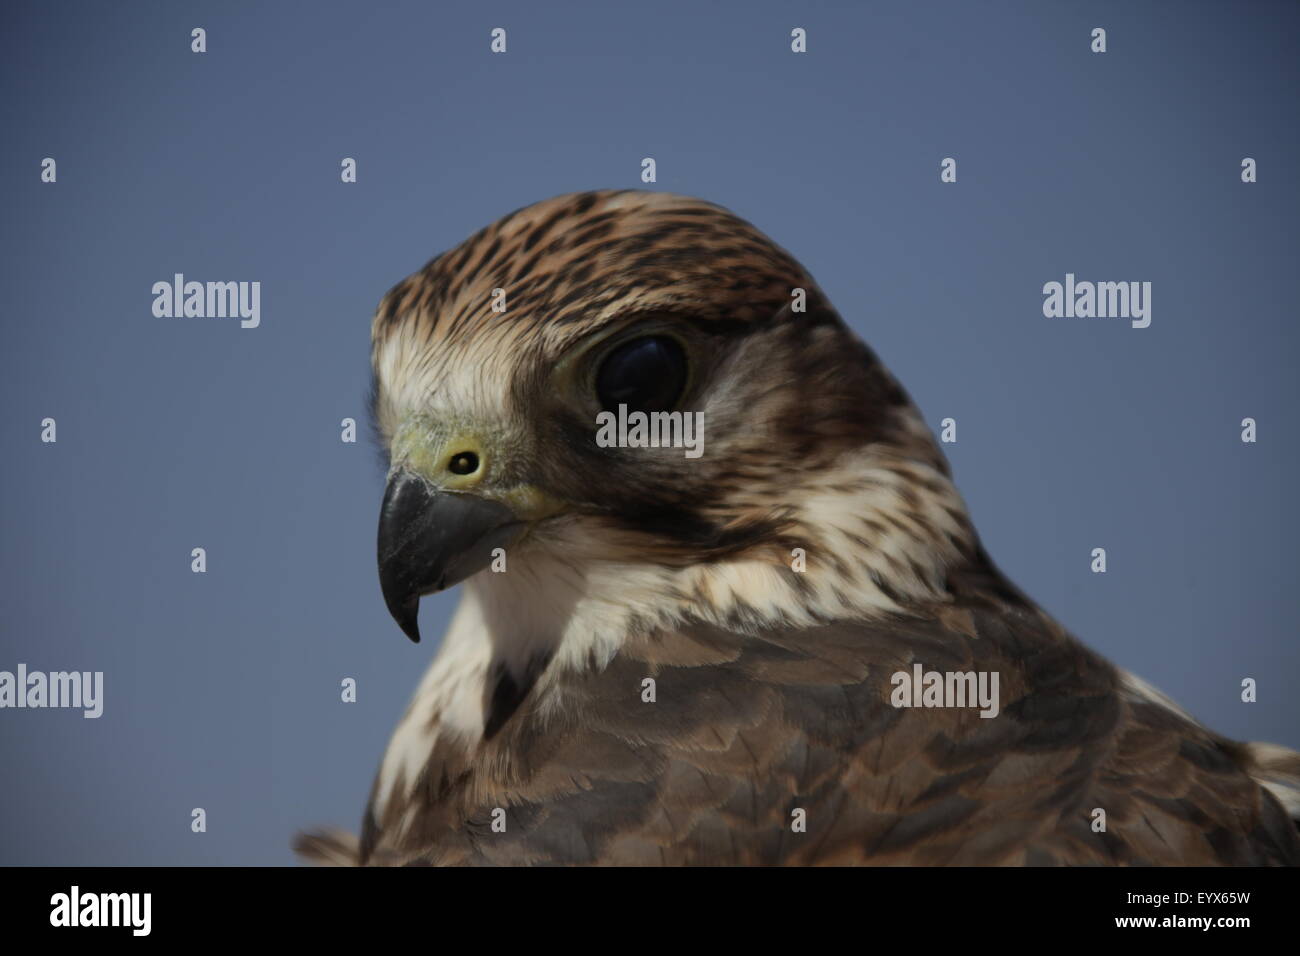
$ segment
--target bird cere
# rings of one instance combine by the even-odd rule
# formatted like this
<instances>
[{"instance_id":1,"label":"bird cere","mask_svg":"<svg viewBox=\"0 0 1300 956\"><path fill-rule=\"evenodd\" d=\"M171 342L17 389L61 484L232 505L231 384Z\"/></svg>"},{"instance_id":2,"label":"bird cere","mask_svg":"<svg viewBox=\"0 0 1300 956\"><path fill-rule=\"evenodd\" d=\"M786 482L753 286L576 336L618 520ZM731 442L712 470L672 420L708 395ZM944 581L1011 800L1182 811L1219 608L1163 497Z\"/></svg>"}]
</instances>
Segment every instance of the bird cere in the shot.
<instances>
[{"instance_id":1,"label":"bird cere","mask_svg":"<svg viewBox=\"0 0 1300 956\"><path fill-rule=\"evenodd\" d=\"M750 223L702 199L623 189L559 196L509 214L433 260L385 294L372 320L373 420L390 461L376 541L380 591L398 629L418 640L421 597L463 583L460 606L381 760L357 836L328 829L299 835L297 851L311 862L352 865L609 864L1258 865L1300 862L1300 755L1279 746L1228 741L1086 646L1004 576L984 549L940 446L909 394L852 330L803 266ZM1150 284L1079 284L1048 283L1045 314L1125 314L1150 323ZM619 452L657 440L692 457ZM792 288L807 293L798 312L789 306ZM709 417L709 455L702 455L703 419Z\"/></svg>"}]
</instances>

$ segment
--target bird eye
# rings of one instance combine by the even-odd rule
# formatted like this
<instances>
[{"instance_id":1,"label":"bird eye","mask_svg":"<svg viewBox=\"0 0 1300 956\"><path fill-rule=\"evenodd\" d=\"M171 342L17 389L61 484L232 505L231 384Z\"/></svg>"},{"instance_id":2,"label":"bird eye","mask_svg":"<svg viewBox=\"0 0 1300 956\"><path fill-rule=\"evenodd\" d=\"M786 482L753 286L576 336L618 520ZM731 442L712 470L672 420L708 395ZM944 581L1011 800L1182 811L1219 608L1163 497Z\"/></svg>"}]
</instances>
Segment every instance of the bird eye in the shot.
<instances>
[{"instance_id":1,"label":"bird eye","mask_svg":"<svg viewBox=\"0 0 1300 956\"><path fill-rule=\"evenodd\" d=\"M597 395L603 409L616 410L619 405L626 405L630 411L665 411L671 409L680 396L686 381L686 358L681 346L675 339L665 336L647 336L627 342L617 347L606 356L597 374L596 381Z\"/></svg>"}]
</instances>

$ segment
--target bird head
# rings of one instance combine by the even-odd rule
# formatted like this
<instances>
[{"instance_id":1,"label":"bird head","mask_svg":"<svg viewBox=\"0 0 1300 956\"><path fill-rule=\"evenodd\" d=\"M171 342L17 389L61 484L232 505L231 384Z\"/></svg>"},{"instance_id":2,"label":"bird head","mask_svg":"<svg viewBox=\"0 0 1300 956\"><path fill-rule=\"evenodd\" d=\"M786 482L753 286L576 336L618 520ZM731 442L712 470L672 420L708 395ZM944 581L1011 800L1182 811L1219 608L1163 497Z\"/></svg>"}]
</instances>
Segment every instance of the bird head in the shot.
<instances>
[{"instance_id":1,"label":"bird head","mask_svg":"<svg viewBox=\"0 0 1300 956\"><path fill-rule=\"evenodd\" d=\"M418 598L482 571L496 556L544 546L566 554L568 562L650 562L669 569L762 555L783 566L795 547L822 547L795 490L814 496L846 478L836 464L867 447L946 476L946 465L909 399L869 349L851 333L806 270L756 228L717 205L665 193L608 190L558 197L511 213L435 259L387 293L372 323L373 419L390 461L378 536L380 581L388 608L407 635L418 641ZM640 412L694 443L639 444L618 426Z\"/></svg>"}]
</instances>

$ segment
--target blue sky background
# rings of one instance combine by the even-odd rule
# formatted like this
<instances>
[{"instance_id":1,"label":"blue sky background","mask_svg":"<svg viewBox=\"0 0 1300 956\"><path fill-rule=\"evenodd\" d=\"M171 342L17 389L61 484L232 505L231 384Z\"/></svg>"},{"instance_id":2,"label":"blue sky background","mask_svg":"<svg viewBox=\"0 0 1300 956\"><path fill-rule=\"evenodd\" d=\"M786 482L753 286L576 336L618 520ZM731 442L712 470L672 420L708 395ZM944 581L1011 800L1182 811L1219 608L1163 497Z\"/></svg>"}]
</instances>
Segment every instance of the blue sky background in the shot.
<instances>
[{"instance_id":1,"label":"blue sky background","mask_svg":"<svg viewBox=\"0 0 1300 956\"><path fill-rule=\"evenodd\" d=\"M265 3L16 3L0 11L2 337L0 341L0 669L104 670L105 716L87 721L74 711L0 711L0 864L289 864L291 834L309 824L356 826L383 746L438 642L410 646L383 610L373 545L383 476L372 446L339 442L340 418L364 419L370 313L389 286L497 216L550 195L589 188L638 186L641 157L657 159L657 187L727 204L795 254L909 389L932 425L955 416L960 442L945 447L989 551L1011 577L1085 641L1162 688L1221 733L1300 746L1296 463L1297 55L1300 7L1293 3ZM1152 281L1153 324L1043 318L1041 286L1070 272L1082 279ZM260 280L262 323L153 317L151 286L178 271L195 280ZM457 593L424 600L421 629L438 635ZM507 28L509 53L489 54L489 30ZM339 183L343 156L359 160L359 183ZM1109 573L1089 573L1089 552L1108 548ZM1259 702L1239 702L1240 678L1259 680ZM959 182L939 183L939 160L957 158ZM1239 442L1242 417L1259 420L1259 443ZM789 52L792 27L808 29L808 54ZM58 419L58 444L39 442L43 417ZM190 808L207 809L208 833L190 833ZM1239 182L1244 156L1259 161L1259 183ZM1108 53L1088 51L1094 26L1108 29ZM358 680L359 702L340 703L339 681ZM208 53L190 52L192 27L208 29ZM208 549L208 573L190 573L194 546ZM40 161L57 159L58 183L40 183Z\"/></svg>"}]
</instances>

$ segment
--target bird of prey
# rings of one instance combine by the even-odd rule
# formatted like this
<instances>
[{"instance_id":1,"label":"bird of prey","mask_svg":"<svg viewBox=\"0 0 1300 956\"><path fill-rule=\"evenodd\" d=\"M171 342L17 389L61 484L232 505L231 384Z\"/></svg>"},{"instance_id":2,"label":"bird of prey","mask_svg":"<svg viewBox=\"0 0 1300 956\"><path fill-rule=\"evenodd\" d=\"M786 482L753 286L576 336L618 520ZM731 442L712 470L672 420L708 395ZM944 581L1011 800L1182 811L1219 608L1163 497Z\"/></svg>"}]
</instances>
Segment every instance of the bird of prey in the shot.
<instances>
[{"instance_id":1,"label":"bird of prey","mask_svg":"<svg viewBox=\"0 0 1300 956\"><path fill-rule=\"evenodd\" d=\"M715 204L675 195L628 190L570 194L512 212L392 288L372 319L373 417L390 464L377 537L381 591L399 627L417 641L419 597L464 582L461 603L380 764L358 838L328 829L298 836L296 847L305 860L344 864L829 864L1300 864L1300 754L1273 745L1234 743L1201 726L1165 696L1087 648L1004 578L983 550L943 455L907 393L847 326L804 268L753 226ZM671 442L598 441L601 414L695 416L702 426L695 458ZM991 708L974 705L975 679L996 698Z\"/></svg>"}]
</instances>

